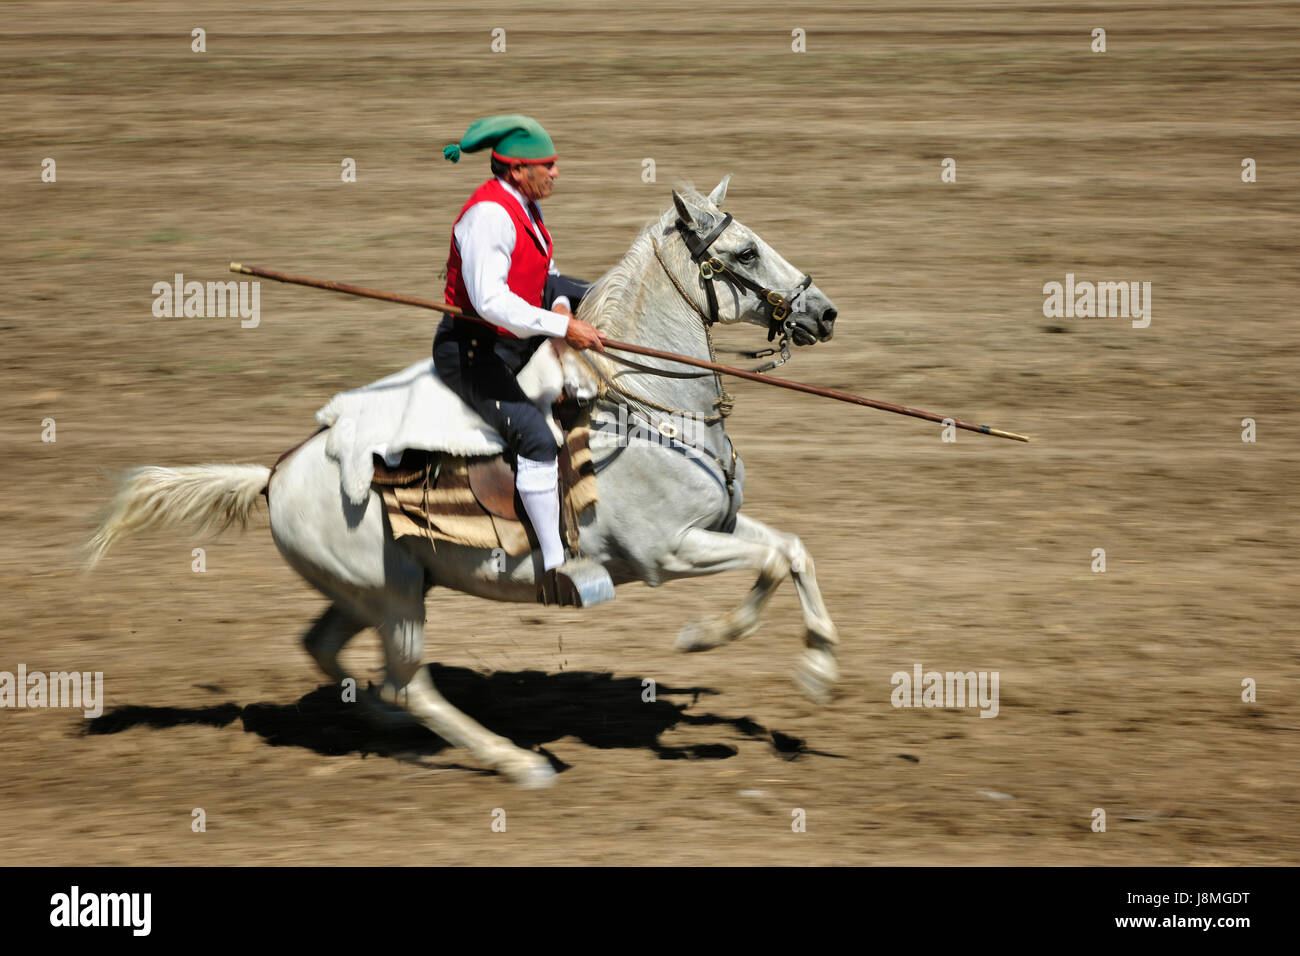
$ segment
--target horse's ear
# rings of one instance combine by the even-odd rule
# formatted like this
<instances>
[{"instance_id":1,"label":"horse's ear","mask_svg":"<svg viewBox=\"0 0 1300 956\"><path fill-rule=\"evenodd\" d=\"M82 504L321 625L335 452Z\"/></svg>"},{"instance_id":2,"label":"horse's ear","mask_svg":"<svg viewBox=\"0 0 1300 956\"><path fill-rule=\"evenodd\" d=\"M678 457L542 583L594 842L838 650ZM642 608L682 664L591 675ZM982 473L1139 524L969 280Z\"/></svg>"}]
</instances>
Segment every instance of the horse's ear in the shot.
<instances>
[{"instance_id":1,"label":"horse's ear","mask_svg":"<svg viewBox=\"0 0 1300 956\"><path fill-rule=\"evenodd\" d=\"M680 195L674 189L672 192L673 200L679 216L687 228L695 229L695 223L693 215L690 209Z\"/></svg>"},{"instance_id":2,"label":"horse's ear","mask_svg":"<svg viewBox=\"0 0 1300 956\"><path fill-rule=\"evenodd\" d=\"M729 182L733 174L727 173L717 186L709 195L709 199L716 206L720 207L725 198Z\"/></svg>"}]
</instances>

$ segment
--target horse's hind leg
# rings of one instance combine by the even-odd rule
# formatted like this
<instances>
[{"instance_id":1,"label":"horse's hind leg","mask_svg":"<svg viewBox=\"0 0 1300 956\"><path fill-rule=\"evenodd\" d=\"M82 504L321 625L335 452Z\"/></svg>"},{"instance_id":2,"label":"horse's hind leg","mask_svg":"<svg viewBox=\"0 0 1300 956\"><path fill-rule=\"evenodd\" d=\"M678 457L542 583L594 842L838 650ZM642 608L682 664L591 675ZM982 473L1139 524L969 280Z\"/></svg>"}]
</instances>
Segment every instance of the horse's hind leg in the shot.
<instances>
[{"instance_id":1,"label":"horse's hind leg","mask_svg":"<svg viewBox=\"0 0 1300 956\"><path fill-rule=\"evenodd\" d=\"M362 682L342 667L338 657L345 644L369 625L336 602L328 608L303 637L303 644L323 672L335 683L342 684L346 678L352 680L356 693L354 698L362 718L381 728L390 729L414 722L413 716L406 711L389 707L382 696L363 688Z\"/></svg>"},{"instance_id":2,"label":"horse's hind leg","mask_svg":"<svg viewBox=\"0 0 1300 956\"><path fill-rule=\"evenodd\" d=\"M316 436L282 464L270 489L271 528L278 548L292 567L332 602L304 639L310 653L330 676L347 677L336 656L348 639L364 626L376 626L383 641L387 674L378 697L385 703L402 707L401 718L416 720L452 744L467 748L475 757L526 785L537 786L554 774L547 759L491 733L454 708L438 694L422 664L425 590L436 576L428 573L423 562L394 542L378 495L372 492L364 506L340 505L339 473L324 453L324 436ZM361 705L376 718L384 717L366 704Z\"/></svg>"},{"instance_id":3,"label":"horse's hind leg","mask_svg":"<svg viewBox=\"0 0 1300 956\"><path fill-rule=\"evenodd\" d=\"M337 604L331 604L320 616L303 637L303 646L330 680L340 684L349 675L342 669L338 656L347 642L366 627L365 623L357 619Z\"/></svg>"},{"instance_id":4,"label":"horse's hind leg","mask_svg":"<svg viewBox=\"0 0 1300 956\"><path fill-rule=\"evenodd\" d=\"M379 627L385 651L387 673L381 694L385 702L405 708L419 723L453 745L466 749L479 761L506 775L522 786L532 788L546 786L553 782L554 770L545 756L520 748L507 739L488 730L450 704L436 689L426 668L422 663L424 619L422 606L419 612L389 619Z\"/></svg>"},{"instance_id":5,"label":"horse's hind leg","mask_svg":"<svg viewBox=\"0 0 1300 956\"><path fill-rule=\"evenodd\" d=\"M424 726L454 745L465 748L478 760L509 777L515 783L526 788L538 788L552 785L555 772L545 755L520 748L506 738L491 732L451 705L436 689L426 668L421 667L406 687L406 705Z\"/></svg>"}]
</instances>

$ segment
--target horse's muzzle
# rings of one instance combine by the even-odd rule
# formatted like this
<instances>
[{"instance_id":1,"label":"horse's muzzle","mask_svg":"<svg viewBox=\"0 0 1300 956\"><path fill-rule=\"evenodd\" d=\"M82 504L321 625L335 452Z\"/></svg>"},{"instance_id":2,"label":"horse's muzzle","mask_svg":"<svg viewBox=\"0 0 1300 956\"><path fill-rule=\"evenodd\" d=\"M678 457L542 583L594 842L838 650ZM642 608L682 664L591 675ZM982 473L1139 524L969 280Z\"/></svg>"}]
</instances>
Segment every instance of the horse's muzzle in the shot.
<instances>
[{"instance_id":1,"label":"horse's muzzle","mask_svg":"<svg viewBox=\"0 0 1300 956\"><path fill-rule=\"evenodd\" d=\"M833 307L828 307L819 314L808 312L797 317L791 330L791 337L796 346L806 346L827 341L832 337L834 324L837 314Z\"/></svg>"}]
</instances>

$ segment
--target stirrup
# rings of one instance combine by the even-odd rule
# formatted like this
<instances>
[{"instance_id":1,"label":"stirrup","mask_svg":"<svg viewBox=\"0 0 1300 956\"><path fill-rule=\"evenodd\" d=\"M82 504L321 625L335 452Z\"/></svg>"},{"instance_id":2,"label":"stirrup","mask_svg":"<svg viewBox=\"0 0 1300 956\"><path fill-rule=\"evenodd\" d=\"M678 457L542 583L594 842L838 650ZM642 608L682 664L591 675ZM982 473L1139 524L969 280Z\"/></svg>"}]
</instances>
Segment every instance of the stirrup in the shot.
<instances>
[{"instance_id":1,"label":"stirrup","mask_svg":"<svg viewBox=\"0 0 1300 956\"><path fill-rule=\"evenodd\" d=\"M616 596L612 580L603 566L585 557L576 557L568 560L560 567L544 572L538 582L537 591L537 600L539 604L566 607L588 607L611 600Z\"/></svg>"}]
</instances>

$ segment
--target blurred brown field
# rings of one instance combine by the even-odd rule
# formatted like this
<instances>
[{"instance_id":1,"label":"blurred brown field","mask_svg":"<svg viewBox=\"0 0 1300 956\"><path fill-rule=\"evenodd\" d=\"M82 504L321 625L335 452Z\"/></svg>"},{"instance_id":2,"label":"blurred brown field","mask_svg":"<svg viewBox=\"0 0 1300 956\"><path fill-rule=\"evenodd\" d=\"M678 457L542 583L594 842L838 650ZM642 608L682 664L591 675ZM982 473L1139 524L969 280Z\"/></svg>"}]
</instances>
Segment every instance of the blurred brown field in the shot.
<instances>
[{"instance_id":1,"label":"blurred brown field","mask_svg":"<svg viewBox=\"0 0 1300 956\"><path fill-rule=\"evenodd\" d=\"M41 864L270 863L1294 864L1300 860L1295 484L1300 327L1295 309L1300 3L820 3L592 4L437 6L397 0L372 13L353 3L6 3L0 29L0 282L6 494L0 501L0 670L101 670L119 733L84 734L80 711L0 709L0 858ZM933 425L737 381L729 430L747 465L746 512L803 539L842 637L840 695L828 710L805 703L789 680L802 635L793 588L782 588L754 638L703 656L671 652L679 624L737 603L752 582L740 574L621 591L616 603L579 614L430 593L427 650L474 717L528 730L567 768L552 791L520 792L429 737L364 735L332 755L309 717L326 692L298 639L324 602L282 563L264 524L210 542L160 534L129 542L88 579L76 564L113 471L132 465L271 461L314 429L313 414L334 392L375 380L427 355L436 315L264 282L257 329L233 319L155 319L154 282L225 280L230 259L439 299L451 219L488 170L481 156L446 164L439 153L476 118L501 111L535 115L556 139L562 176L544 210L563 271L592 279L614 264L678 178L706 191L733 172L726 207L816 280L840 310L834 340L802 351L778 374L1031 434L1026 446L963 433L947 444ZM919 662L928 671L1000 671L1000 711L892 708L890 676ZM1082 280L1151 282L1151 322L1043 317L1043 285L1070 273ZM348 649L355 669L374 676L379 642L369 633ZM726 330L721 345L761 346L761 331ZM121 707L155 708L156 727L122 718ZM644 677L661 687L653 712L638 699ZM507 809L508 833L490 831L492 809ZM194 807L206 810L207 833L190 832ZM807 833L791 832L792 809L807 811ZM194 547L206 548L206 573L190 571ZM1107 30L1106 53L1091 52L1093 28ZM956 159L957 182L940 182L945 157ZM356 160L357 182L340 182L343 159ZM193 28L206 30L206 53L190 51ZM1107 811L1106 833L1091 831L1093 808ZM56 420L57 442L41 442L43 419ZM56 160L57 182L40 181L45 157Z\"/></svg>"}]
</instances>

